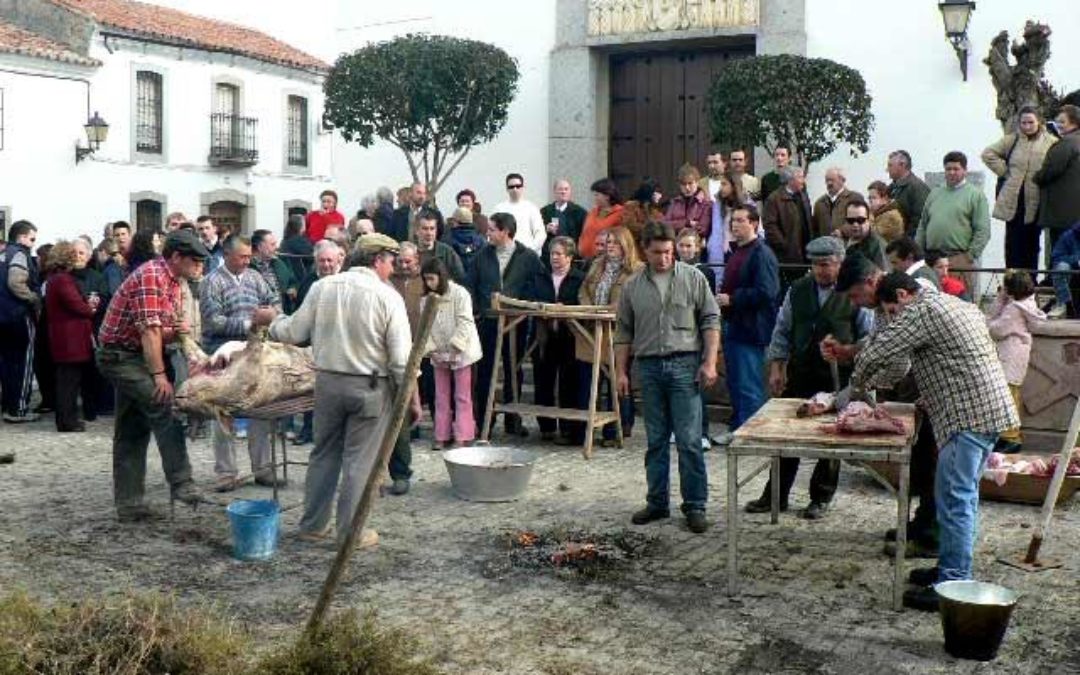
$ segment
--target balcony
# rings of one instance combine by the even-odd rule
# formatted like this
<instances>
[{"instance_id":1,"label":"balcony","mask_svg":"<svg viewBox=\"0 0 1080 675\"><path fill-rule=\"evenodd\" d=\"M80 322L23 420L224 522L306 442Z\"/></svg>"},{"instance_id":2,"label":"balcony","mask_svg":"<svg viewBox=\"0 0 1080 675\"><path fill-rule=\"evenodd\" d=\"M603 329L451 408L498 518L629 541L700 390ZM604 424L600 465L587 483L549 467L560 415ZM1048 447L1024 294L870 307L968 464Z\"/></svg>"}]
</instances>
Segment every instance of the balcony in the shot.
<instances>
[{"instance_id":1,"label":"balcony","mask_svg":"<svg viewBox=\"0 0 1080 675\"><path fill-rule=\"evenodd\" d=\"M224 113L212 113L211 118L211 137L209 163L215 166L247 167L255 165L258 161L257 136L257 118L247 117Z\"/></svg>"}]
</instances>

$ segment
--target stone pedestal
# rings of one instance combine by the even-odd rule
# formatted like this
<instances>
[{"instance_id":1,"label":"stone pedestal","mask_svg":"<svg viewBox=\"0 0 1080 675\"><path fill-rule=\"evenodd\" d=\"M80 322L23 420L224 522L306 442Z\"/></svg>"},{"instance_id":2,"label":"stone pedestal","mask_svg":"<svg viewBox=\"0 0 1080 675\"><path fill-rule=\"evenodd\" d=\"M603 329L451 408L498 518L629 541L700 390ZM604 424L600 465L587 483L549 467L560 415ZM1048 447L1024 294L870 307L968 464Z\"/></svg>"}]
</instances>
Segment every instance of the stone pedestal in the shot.
<instances>
[{"instance_id":1,"label":"stone pedestal","mask_svg":"<svg viewBox=\"0 0 1080 675\"><path fill-rule=\"evenodd\" d=\"M1033 331L1033 343L1030 364L1022 389L1022 406L1021 415L1025 450L1046 451L1059 449L1080 393L1080 320L1046 321Z\"/></svg>"}]
</instances>

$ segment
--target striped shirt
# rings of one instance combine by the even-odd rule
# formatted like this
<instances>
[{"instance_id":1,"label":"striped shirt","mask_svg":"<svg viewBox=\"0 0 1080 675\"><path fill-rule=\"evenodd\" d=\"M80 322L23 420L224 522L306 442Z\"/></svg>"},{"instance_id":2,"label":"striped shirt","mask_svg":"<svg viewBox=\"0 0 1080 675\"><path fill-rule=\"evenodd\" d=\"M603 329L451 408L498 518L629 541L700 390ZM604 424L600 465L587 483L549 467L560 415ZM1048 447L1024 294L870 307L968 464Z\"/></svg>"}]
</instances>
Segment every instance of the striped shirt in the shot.
<instances>
[{"instance_id":1,"label":"striped shirt","mask_svg":"<svg viewBox=\"0 0 1080 675\"><path fill-rule=\"evenodd\" d=\"M211 352L230 340L245 339L250 331L252 314L260 306L271 306L281 310L280 296L274 292L257 269L244 268L239 275L235 275L222 265L205 278L201 285L200 302L202 321L202 342L204 351Z\"/></svg>"},{"instance_id":2,"label":"striped shirt","mask_svg":"<svg viewBox=\"0 0 1080 675\"><path fill-rule=\"evenodd\" d=\"M966 431L993 434L1020 425L1020 420L993 342L987 330L984 317L976 306L943 293L927 289L920 292L919 297L876 333L856 358L851 384L869 389L890 384L897 371L892 366L899 360L910 357L915 381L931 420L938 445L942 446L957 433Z\"/></svg>"}]
</instances>

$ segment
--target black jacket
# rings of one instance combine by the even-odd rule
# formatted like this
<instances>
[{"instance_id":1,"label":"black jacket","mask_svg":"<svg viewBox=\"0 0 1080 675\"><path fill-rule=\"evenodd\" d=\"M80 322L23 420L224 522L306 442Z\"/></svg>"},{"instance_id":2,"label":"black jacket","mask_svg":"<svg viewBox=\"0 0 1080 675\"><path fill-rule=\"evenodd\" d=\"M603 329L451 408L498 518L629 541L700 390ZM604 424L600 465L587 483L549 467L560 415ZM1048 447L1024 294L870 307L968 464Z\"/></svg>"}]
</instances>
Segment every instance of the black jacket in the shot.
<instances>
[{"instance_id":1,"label":"black jacket","mask_svg":"<svg viewBox=\"0 0 1080 675\"><path fill-rule=\"evenodd\" d=\"M1080 221L1080 129L1065 134L1046 153L1042 168L1034 175L1034 182L1040 186L1040 211L1039 226L1060 230L1065 230Z\"/></svg>"},{"instance_id":2,"label":"black jacket","mask_svg":"<svg viewBox=\"0 0 1080 675\"><path fill-rule=\"evenodd\" d=\"M411 239L410 235L413 234L410 225L410 206L406 205L394 210L388 229L384 233L399 242L407 241ZM445 224L444 218L439 210L432 206L428 206L427 208L434 211L437 217L437 237L440 239L444 236Z\"/></svg>"},{"instance_id":3,"label":"black jacket","mask_svg":"<svg viewBox=\"0 0 1080 675\"><path fill-rule=\"evenodd\" d=\"M567 305L580 305L578 298L579 292L586 275L581 269L571 266L557 293L550 273L546 273L540 284L540 296L536 299L541 302L556 303Z\"/></svg>"},{"instance_id":4,"label":"black jacket","mask_svg":"<svg viewBox=\"0 0 1080 675\"><path fill-rule=\"evenodd\" d=\"M573 202L568 202L566 208L561 212L557 211L553 202L541 208L540 211L545 227L551 220L556 219L560 222L556 235L548 234L541 252L541 257L544 264L550 267L549 252L551 241L555 236L569 236L576 244L580 238L588 212L585 208Z\"/></svg>"},{"instance_id":5,"label":"black jacket","mask_svg":"<svg viewBox=\"0 0 1080 675\"><path fill-rule=\"evenodd\" d=\"M519 300L542 301L545 277L549 274L536 253L520 243L514 242L515 249L504 272L501 276L494 245L486 245L478 253L470 275L468 286L472 290L474 313L478 316L488 316L491 305L492 295L497 292ZM548 277L545 282L550 285L551 281Z\"/></svg>"}]
</instances>

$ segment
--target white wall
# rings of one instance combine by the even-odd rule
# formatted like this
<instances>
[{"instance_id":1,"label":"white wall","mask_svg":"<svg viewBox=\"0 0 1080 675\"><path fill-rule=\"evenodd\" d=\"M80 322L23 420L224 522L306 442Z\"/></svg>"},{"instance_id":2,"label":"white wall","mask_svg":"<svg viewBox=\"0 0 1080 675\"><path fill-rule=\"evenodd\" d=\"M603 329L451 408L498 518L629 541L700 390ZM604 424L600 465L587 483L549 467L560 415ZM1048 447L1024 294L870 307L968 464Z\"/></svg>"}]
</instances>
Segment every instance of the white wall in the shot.
<instances>
[{"instance_id":1,"label":"white wall","mask_svg":"<svg viewBox=\"0 0 1080 675\"><path fill-rule=\"evenodd\" d=\"M1052 53L1047 70L1050 81L1067 91L1080 88L1080 76L1074 66L1080 56L1080 17L1076 0L1042 0L1037 3L1005 2L979 2L968 27L971 46L968 81L964 83L951 44L946 40L941 15L936 2L890 2L882 0L807 0L808 56L832 59L860 70L872 95L876 126L869 152L853 160L845 147L812 167L809 188L814 197L824 191L824 169L834 164L848 168L849 186L862 192L876 178L889 182L884 168L889 151L902 148L912 153L916 173L941 170L941 159L948 150L961 150L969 157L969 170L986 172L986 194L992 204L994 179L978 158L983 149L1001 136L1000 126L994 115L997 96L983 61L993 39L1000 30L1008 30L1012 39L1020 36L1026 19L1038 19L1052 26ZM984 266L1003 266L1003 222L993 221L993 237L982 259Z\"/></svg>"}]
</instances>

